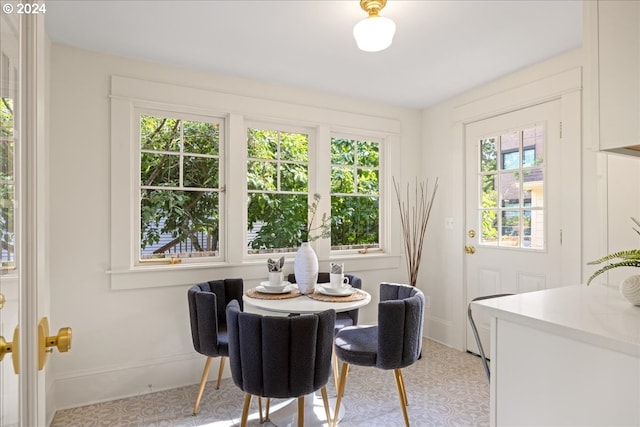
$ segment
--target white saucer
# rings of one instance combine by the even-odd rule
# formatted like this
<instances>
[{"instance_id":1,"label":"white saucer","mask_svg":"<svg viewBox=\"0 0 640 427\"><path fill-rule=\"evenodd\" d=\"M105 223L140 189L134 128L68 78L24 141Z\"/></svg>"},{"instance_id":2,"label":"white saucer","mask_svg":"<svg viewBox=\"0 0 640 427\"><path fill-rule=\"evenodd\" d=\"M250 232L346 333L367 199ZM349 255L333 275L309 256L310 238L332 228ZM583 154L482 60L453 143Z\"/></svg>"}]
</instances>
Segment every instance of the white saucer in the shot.
<instances>
[{"instance_id":1,"label":"white saucer","mask_svg":"<svg viewBox=\"0 0 640 427\"><path fill-rule=\"evenodd\" d=\"M259 292L275 294L279 294L289 292L290 290L289 288L290 282L284 280L280 286L270 286L269 281L263 281L256 288Z\"/></svg>"},{"instance_id":2,"label":"white saucer","mask_svg":"<svg viewBox=\"0 0 640 427\"><path fill-rule=\"evenodd\" d=\"M316 288L320 293L331 296L347 296L351 295L356 292L356 289L349 285L339 289L333 288L327 286L327 287L321 285Z\"/></svg>"}]
</instances>

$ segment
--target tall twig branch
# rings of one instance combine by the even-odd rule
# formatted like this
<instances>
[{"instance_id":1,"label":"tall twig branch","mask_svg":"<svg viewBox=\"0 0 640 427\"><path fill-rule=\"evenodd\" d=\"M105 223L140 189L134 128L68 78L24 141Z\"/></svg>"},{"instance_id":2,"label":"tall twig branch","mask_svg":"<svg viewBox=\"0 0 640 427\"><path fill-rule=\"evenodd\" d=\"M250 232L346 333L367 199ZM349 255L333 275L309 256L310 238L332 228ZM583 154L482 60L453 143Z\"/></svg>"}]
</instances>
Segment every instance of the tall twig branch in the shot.
<instances>
[{"instance_id":1,"label":"tall twig branch","mask_svg":"<svg viewBox=\"0 0 640 427\"><path fill-rule=\"evenodd\" d=\"M436 195L438 184L437 177L430 195L429 193L429 181L418 183L417 177L416 180L413 201L410 195L410 187L407 183L406 196L406 200L402 200L400 188L394 177L393 181L399 208L407 267L409 275L409 283L415 287L418 277L418 273L423 251L424 240L432 206Z\"/></svg>"}]
</instances>

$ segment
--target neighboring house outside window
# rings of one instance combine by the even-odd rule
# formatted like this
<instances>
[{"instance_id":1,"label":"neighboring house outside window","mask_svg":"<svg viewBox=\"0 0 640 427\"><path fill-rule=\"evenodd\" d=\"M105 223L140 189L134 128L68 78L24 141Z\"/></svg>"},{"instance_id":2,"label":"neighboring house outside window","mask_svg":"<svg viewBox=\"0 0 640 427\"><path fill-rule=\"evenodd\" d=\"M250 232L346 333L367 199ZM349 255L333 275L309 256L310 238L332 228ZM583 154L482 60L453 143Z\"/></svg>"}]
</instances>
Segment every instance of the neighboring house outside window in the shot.
<instances>
[{"instance_id":1,"label":"neighboring house outside window","mask_svg":"<svg viewBox=\"0 0 640 427\"><path fill-rule=\"evenodd\" d=\"M155 258L176 258L217 257L220 253L219 229L221 224L220 211L221 184L220 180L221 158L220 151L222 122L209 119L205 120L181 117L170 114L142 114L140 118L140 262Z\"/></svg>"},{"instance_id":2,"label":"neighboring house outside window","mask_svg":"<svg viewBox=\"0 0 640 427\"><path fill-rule=\"evenodd\" d=\"M545 130L543 125L534 125L515 131L508 132L481 140L481 167L480 180L482 195L481 206L482 234L480 243L489 246L535 249L542 249L546 248L544 228L544 180L546 165L544 159Z\"/></svg>"},{"instance_id":3,"label":"neighboring house outside window","mask_svg":"<svg viewBox=\"0 0 640 427\"><path fill-rule=\"evenodd\" d=\"M332 220L331 235L331 242L332 250L346 250L350 249L367 250L371 248L379 248L380 208L380 192L379 188L380 172L380 146L379 142L343 137L332 137L331 142L331 216Z\"/></svg>"}]
</instances>

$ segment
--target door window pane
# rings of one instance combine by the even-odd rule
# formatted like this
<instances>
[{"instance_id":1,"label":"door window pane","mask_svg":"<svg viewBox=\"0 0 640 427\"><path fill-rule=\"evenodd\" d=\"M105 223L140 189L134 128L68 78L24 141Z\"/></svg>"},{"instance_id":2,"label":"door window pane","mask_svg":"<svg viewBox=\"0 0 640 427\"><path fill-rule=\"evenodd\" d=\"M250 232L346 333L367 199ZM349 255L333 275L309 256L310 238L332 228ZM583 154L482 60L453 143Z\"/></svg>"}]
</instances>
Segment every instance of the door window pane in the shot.
<instances>
[{"instance_id":1,"label":"door window pane","mask_svg":"<svg viewBox=\"0 0 640 427\"><path fill-rule=\"evenodd\" d=\"M518 130L506 132L498 136L479 140L480 163L479 184L480 190L479 211L481 226L480 244L494 246L533 249L545 249L544 218L545 195L544 126L538 124Z\"/></svg>"}]
</instances>

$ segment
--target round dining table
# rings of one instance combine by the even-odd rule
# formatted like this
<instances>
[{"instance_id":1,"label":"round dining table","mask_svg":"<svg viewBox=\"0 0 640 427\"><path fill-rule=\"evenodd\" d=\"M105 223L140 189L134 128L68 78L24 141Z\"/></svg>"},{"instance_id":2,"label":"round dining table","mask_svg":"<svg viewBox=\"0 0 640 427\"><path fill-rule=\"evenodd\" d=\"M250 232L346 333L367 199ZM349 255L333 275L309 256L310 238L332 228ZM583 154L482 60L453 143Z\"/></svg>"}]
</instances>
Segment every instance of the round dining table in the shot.
<instances>
[{"instance_id":1,"label":"round dining table","mask_svg":"<svg viewBox=\"0 0 640 427\"><path fill-rule=\"evenodd\" d=\"M315 299L307 295L301 295L289 298L279 299L266 299L253 297L245 293L243 297L244 304L257 309L273 313L294 314L307 314L318 313L328 309L333 309L337 312L342 312L360 308L369 304L371 300L371 296L368 292L358 289L357 292L365 297L353 301L345 297L341 297L337 296L326 298L328 301Z\"/></svg>"},{"instance_id":2,"label":"round dining table","mask_svg":"<svg viewBox=\"0 0 640 427\"><path fill-rule=\"evenodd\" d=\"M358 288L356 298L352 298L326 295L322 296L317 289L312 296L300 294L294 283L291 287L292 293L283 298L277 299L267 294L262 294L255 289L251 289L243 294L244 310L250 312L258 312L265 311L275 315L300 315L318 313L328 309L333 309L337 312L344 312L363 307L371 302L371 294ZM297 415L296 399L278 399L271 405L270 420L274 425L294 425ZM329 425L324 412L322 400L317 394L313 393L305 398L305 418L304 423L305 427ZM335 397L330 395L329 399L332 416L335 408ZM345 410L341 404L340 417L344 416ZM257 414L252 414L250 418L257 418Z\"/></svg>"}]
</instances>

